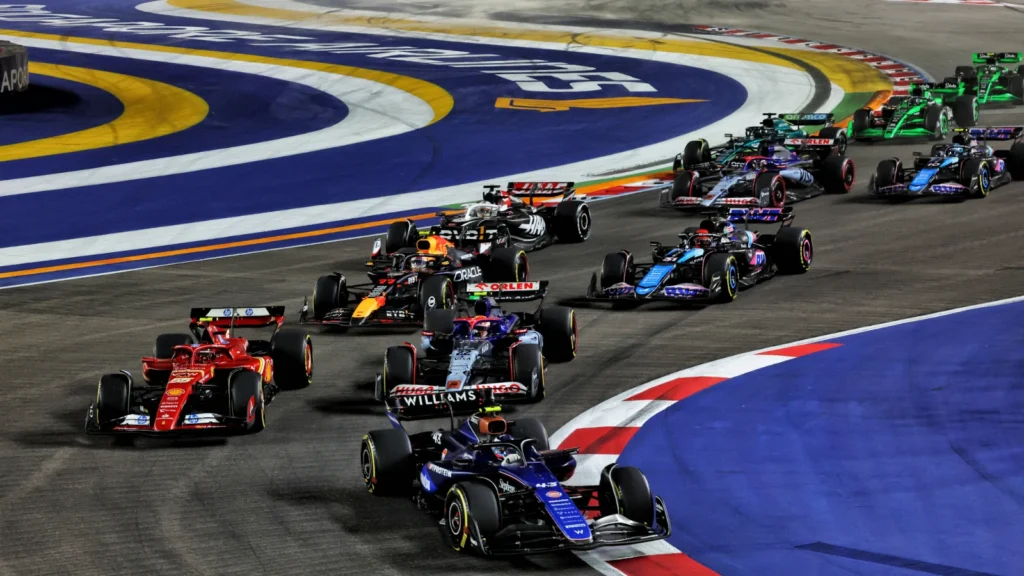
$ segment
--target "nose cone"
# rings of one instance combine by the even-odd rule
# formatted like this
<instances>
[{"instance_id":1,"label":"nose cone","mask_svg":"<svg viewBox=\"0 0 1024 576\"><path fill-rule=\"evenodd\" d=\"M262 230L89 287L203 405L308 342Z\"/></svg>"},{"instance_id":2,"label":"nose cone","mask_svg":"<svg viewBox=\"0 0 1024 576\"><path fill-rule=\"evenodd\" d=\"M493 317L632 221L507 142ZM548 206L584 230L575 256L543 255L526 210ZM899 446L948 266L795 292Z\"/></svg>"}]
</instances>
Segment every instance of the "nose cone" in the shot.
<instances>
[{"instance_id":1,"label":"nose cone","mask_svg":"<svg viewBox=\"0 0 1024 576\"><path fill-rule=\"evenodd\" d=\"M188 395L185 387L176 387L172 385L166 389L157 410L154 421L154 429L157 431L169 431L174 429L184 406Z\"/></svg>"}]
</instances>

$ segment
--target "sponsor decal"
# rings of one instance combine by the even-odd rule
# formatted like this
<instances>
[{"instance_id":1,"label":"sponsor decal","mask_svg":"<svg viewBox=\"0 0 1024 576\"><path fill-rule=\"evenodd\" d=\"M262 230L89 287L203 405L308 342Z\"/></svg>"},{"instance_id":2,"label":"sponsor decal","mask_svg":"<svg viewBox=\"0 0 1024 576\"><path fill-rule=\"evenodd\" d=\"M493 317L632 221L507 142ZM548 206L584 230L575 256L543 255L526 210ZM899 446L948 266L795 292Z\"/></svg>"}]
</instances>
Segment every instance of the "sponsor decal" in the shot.
<instances>
[{"instance_id":1,"label":"sponsor decal","mask_svg":"<svg viewBox=\"0 0 1024 576\"><path fill-rule=\"evenodd\" d=\"M433 463L427 463L427 469L436 474L449 478L453 476L451 471L437 465Z\"/></svg>"},{"instance_id":2,"label":"sponsor decal","mask_svg":"<svg viewBox=\"0 0 1024 576\"><path fill-rule=\"evenodd\" d=\"M29 76L27 64L26 66L4 71L0 83L0 93L7 92L20 91L26 89L29 83Z\"/></svg>"},{"instance_id":3,"label":"sponsor decal","mask_svg":"<svg viewBox=\"0 0 1024 576\"><path fill-rule=\"evenodd\" d=\"M504 493L512 493L517 491L517 488L510 483L503 479L499 479L499 489Z\"/></svg>"},{"instance_id":4,"label":"sponsor decal","mask_svg":"<svg viewBox=\"0 0 1024 576\"><path fill-rule=\"evenodd\" d=\"M499 383L483 383L474 385L470 388L481 390L491 390L496 394L518 394L525 393L527 390L525 386L517 382L503 382Z\"/></svg>"},{"instance_id":5,"label":"sponsor decal","mask_svg":"<svg viewBox=\"0 0 1024 576\"><path fill-rule=\"evenodd\" d=\"M165 391L165 394L169 396L176 397L185 394L185 390L181 388L170 388Z\"/></svg>"},{"instance_id":6,"label":"sponsor decal","mask_svg":"<svg viewBox=\"0 0 1024 576\"><path fill-rule=\"evenodd\" d=\"M197 414L193 413L186 416L185 421L186 424L195 424L199 423L199 417Z\"/></svg>"},{"instance_id":7,"label":"sponsor decal","mask_svg":"<svg viewBox=\"0 0 1024 576\"><path fill-rule=\"evenodd\" d=\"M562 497L562 493L559 491L552 490L547 492L546 495L549 498L555 499L560 498Z\"/></svg>"},{"instance_id":8,"label":"sponsor decal","mask_svg":"<svg viewBox=\"0 0 1024 576\"><path fill-rule=\"evenodd\" d=\"M433 492L435 489L429 477L425 472L421 470L420 475L420 483L425 492Z\"/></svg>"},{"instance_id":9,"label":"sponsor decal","mask_svg":"<svg viewBox=\"0 0 1024 576\"><path fill-rule=\"evenodd\" d=\"M477 400L477 396L474 390L467 390L467 391L448 393L422 394L411 396L402 396L402 402L406 407L419 406L428 406L448 403L471 402Z\"/></svg>"},{"instance_id":10,"label":"sponsor decal","mask_svg":"<svg viewBox=\"0 0 1024 576\"><path fill-rule=\"evenodd\" d=\"M411 313L405 310L387 310L384 315L388 318L407 319L412 317Z\"/></svg>"},{"instance_id":11,"label":"sponsor decal","mask_svg":"<svg viewBox=\"0 0 1024 576\"><path fill-rule=\"evenodd\" d=\"M483 277L482 269L476 265L471 267L456 270L453 275L453 282L462 282Z\"/></svg>"},{"instance_id":12,"label":"sponsor decal","mask_svg":"<svg viewBox=\"0 0 1024 576\"><path fill-rule=\"evenodd\" d=\"M514 282L512 283L476 283L470 290L477 292L484 292L489 291L493 292L504 291L534 291L540 289L540 282Z\"/></svg>"},{"instance_id":13,"label":"sponsor decal","mask_svg":"<svg viewBox=\"0 0 1024 576\"><path fill-rule=\"evenodd\" d=\"M427 301L427 307L432 309L436 307L436 299L434 296L430 296Z\"/></svg>"}]
</instances>

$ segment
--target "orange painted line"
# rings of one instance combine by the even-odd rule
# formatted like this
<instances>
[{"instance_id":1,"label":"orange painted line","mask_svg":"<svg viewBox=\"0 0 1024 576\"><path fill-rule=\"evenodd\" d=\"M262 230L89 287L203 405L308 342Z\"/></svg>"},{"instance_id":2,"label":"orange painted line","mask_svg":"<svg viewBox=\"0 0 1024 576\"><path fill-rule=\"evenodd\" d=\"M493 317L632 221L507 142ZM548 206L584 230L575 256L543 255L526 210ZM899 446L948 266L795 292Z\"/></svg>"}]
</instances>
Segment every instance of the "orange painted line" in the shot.
<instances>
[{"instance_id":1,"label":"orange painted line","mask_svg":"<svg viewBox=\"0 0 1024 576\"><path fill-rule=\"evenodd\" d=\"M874 95L865 107L874 110L878 109L892 96L892 91L884 90L876 92ZM851 115L838 122L835 122L834 125L847 128L853 117L853 115Z\"/></svg>"},{"instance_id":2,"label":"orange painted line","mask_svg":"<svg viewBox=\"0 0 1024 576\"><path fill-rule=\"evenodd\" d=\"M136 255L59 265L0 273L0 279L41 274L116 264L150 260L189 254L194 254L233 248L259 245L288 240L314 237L387 225L395 221L407 219L420 220L435 217L434 213L399 218L382 220L318 230L240 241Z\"/></svg>"}]
</instances>

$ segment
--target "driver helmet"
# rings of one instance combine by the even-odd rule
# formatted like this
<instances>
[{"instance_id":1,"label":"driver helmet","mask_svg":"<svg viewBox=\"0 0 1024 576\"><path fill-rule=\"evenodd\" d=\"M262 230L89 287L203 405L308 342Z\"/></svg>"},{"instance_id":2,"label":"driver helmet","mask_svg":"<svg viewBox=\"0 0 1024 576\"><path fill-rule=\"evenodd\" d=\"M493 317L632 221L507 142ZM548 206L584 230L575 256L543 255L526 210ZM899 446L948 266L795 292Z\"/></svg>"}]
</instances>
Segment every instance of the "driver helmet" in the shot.
<instances>
[{"instance_id":1,"label":"driver helmet","mask_svg":"<svg viewBox=\"0 0 1024 576\"><path fill-rule=\"evenodd\" d=\"M693 238L694 246L701 248L710 248L712 243L712 236L709 230L701 228L696 231Z\"/></svg>"},{"instance_id":2,"label":"driver helmet","mask_svg":"<svg viewBox=\"0 0 1024 576\"><path fill-rule=\"evenodd\" d=\"M216 357L216 351L212 349L202 349L195 352L194 355L196 363L202 364L206 364L213 363Z\"/></svg>"},{"instance_id":3,"label":"driver helmet","mask_svg":"<svg viewBox=\"0 0 1024 576\"><path fill-rule=\"evenodd\" d=\"M424 272L428 270L433 259L425 256L416 255L408 258L407 263L408 269L413 272Z\"/></svg>"},{"instance_id":4,"label":"driver helmet","mask_svg":"<svg viewBox=\"0 0 1024 576\"><path fill-rule=\"evenodd\" d=\"M487 337L491 328L492 322L488 320L477 321L473 326L473 333L474 337L483 339Z\"/></svg>"},{"instance_id":5,"label":"driver helmet","mask_svg":"<svg viewBox=\"0 0 1024 576\"><path fill-rule=\"evenodd\" d=\"M736 229L732 223L728 221L723 221L720 226L720 233L724 235L728 235L733 233Z\"/></svg>"},{"instance_id":6,"label":"driver helmet","mask_svg":"<svg viewBox=\"0 0 1024 576\"><path fill-rule=\"evenodd\" d=\"M494 204L477 204L470 207L467 211L466 216L471 219L478 219L491 218L497 216L500 210L498 205Z\"/></svg>"}]
</instances>

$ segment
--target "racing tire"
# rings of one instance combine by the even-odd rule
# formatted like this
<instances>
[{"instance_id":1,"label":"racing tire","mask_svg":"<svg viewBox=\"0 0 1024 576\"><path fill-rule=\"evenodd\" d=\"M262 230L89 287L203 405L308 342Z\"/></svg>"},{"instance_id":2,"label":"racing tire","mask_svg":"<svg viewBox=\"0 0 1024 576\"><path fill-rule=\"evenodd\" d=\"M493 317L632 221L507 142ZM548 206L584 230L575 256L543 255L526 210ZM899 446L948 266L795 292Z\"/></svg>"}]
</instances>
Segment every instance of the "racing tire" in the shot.
<instances>
[{"instance_id":1,"label":"racing tire","mask_svg":"<svg viewBox=\"0 0 1024 576\"><path fill-rule=\"evenodd\" d=\"M349 296L345 279L340 274L320 276L315 285L312 300L312 315L315 320L323 320L326 315L332 311L347 305Z\"/></svg>"},{"instance_id":2,"label":"racing tire","mask_svg":"<svg viewBox=\"0 0 1024 576\"><path fill-rule=\"evenodd\" d=\"M233 373L228 382L229 416L246 419L246 433L256 433L265 429L265 400L263 392L263 377L259 373L248 370Z\"/></svg>"},{"instance_id":3,"label":"racing tire","mask_svg":"<svg viewBox=\"0 0 1024 576\"><path fill-rule=\"evenodd\" d=\"M957 78L964 80L964 81L976 79L977 75L977 70L973 66L966 65L962 66L956 66L954 74Z\"/></svg>"},{"instance_id":4,"label":"racing tire","mask_svg":"<svg viewBox=\"0 0 1024 576\"><path fill-rule=\"evenodd\" d=\"M784 178L777 172L769 171L759 173L755 176L752 188L754 197L759 199L765 196L767 197L767 205L762 204L760 205L775 208L781 208L785 205L786 199L786 184Z\"/></svg>"},{"instance_id":5,"label":"racing tire","mask_svg":"<svg viewBox=\"0 0 1024 576\"><path fill-rule=\"evenodd\" d=\"M641 523L649 527L653 526L655 521L655 508L654 499L648 482L644 474L637 467L619 466L613 464L606 467L601 473L598 490L598 499L601 517L616 514L620 514L635 522Z\"/></svg>"},{"instance_id":6,"label":"racing tire","mask_svg":"<svg viewBox=\"0 0 1024 576\"><path fill-rule=\"evenodd\" d=\"M590 237L592 228L592 218L590 208L585 202L577 200L568 200L559 203L555 209L553 222L555 234L560 242L571 243L578 243L586 241Z\"/></svg>"},{"instance_id":7,"label":"racing tire","mask_svg":"<svg viewBox=\"0 0 1024 576\"><path fill-rule=\"evenodd\" d=\"M546 428L543 423L536 419L530 418L512 420L509 425L509 433L516 438L525 439L534 439L534 448L539 451L544 451L549 450L550 446L549 437Z\"/></svg>"},{"instance_id":8,"label":"racing tire","mask_svg":"<svg viewBox=\"0 0 1024 576\"><path fill-rule=\"evenodd\" d=\"M432 275L426 278L422 283L420 287L419 300L420 306L425 316L427 311L435 309L454 309L455 305L455 290L453 282L449 277L445 276Z\"/></svg>"},{"instance_id":9,"label":"racing tire","mask_svg":"<svg viewBox=\"0 0 1024 576\"><path fill-rule=\"evenodd\" d=\"M95 421L108 421L128 415L130 411L131 391L131 381L123 374L105 374L99 380L95 405Z\"/></svg>"},{"instance_id":10,"label":"racing tire","mask_svg":"<svg viewBox=\"0 0 1024 576\"><path fill-rule=\"evenodd\" d=\"M959 83L958 77L954 76L948 76L943 79L942 83L944 84L948 84L955 85Z\"/></svg>"},{"instance_id":11,"label":"racing tire","mask_svg":"<svg viewBox=\"0 0 1024 576\"><path fill-rule=\"evenodd\" d=\"M932 133L931 138L935 140L939 140L944 139L949 130L948 124L949 120L943 107L938 105L932 105L927 110L924 125L925 129Z\"/></svg>"},{"instance_id":12,"label":"racing tire","mask_svg":"<svg viewBox=\"0 0 1024 576\"><path fill-rule=\"evenodd\" d=\"M626 283L633 286L635 282L635 267L631 255L621 252L606 255L602 264L600 280L600 285L602 289L606 289L618 283Z\"/></svg>"},{"instance_id":13,"label":"racing tire","mask_svg":"<svg viewBox=\"0 0 1024 576\"><path fill-rule=\"evenodd\" d=\"M1016 105L1024 102L1024 76L1017 74L1011 74L1007 80L1007 92L1017 99Z\"/></svg>"},{"instance_id":14,"label":"racing tire","mask_svg":"<svg viewBox=\"0 0 1024 576\"><path fill-rule=\"evenodd\" d=\"M818 133L818 138L826 138L835 140L835 144L837 149L837 153L841 155L845 154L848 142L846 131L839 127L830 126L821 129Z\"/></svg>"},{"instance_id":15,"label":"racing tire","mask_svg":"<svg viewBox=\"0 0 1024 576\"><path fill-rule=\"evenodd\" d=\"M554 306L542 310L538 329L543 339L543 355L553 362L569 362L576 357L578 345L578 327L575 312L572 308L561 306Z\"/></svg>"},{"instance_id":16,"label":"racing tire","mask_svg":"<svg viewBox=\"0 0 1024 576\"><path fill-rule=\"evenodd\" d=\"M858 139L859 134L866 130L871 128L872 122L872 110L868 109L859 109L854 112L852 123L852 130L851 132L854 139Z\"/></svg>"},{"instance_id":17,"label":"racing tire","mask_svg":"<svg viewBox=\"0 0 1024 576\"><path fill-rule=\"evenodd\" d=\"M495 282L521 282L528 281L529 275L529 267L528 260L525 250L510 247L493 249L487 271L487 280Z\"/></svg>"},{"instance_id":18,"label":"racing tire","mask_svg":"<svg viewBox=\"0 0 1024 576\"><path fill-rule=\"evenodd\" d=\"M810 269L813 258L813 241L809 230L784 227L776 235L771 249L773 258L781 274L801 274L806 272Z\"/></svg>"},{"instance_id":19,"label":"racing tire","mask_svg":"<svg viewBox=\"0 0 1024 576\"><path fill-rule=\"evenodd\" d=\"M853 188L855 181L855 169L853 161L844 155L834 155L826 158L822 165L819 177L821 183L826 193L835 194L844 194L849 192Z\"/></svg>"},{"instance_id":20,"label":"racing tire","mask_svg":"<svg viewBox=\"0 0 1024 576\"><path fill-rule=\"evenodd\" d=\"M501 528L501 510L498 496L494 490L480 482L469 481L458 483L451 487L446 495L444 509L445 533L453 549L461 553L472 552L470 525L475 522L481 538L487 539L495 535Z\"/></svg>"},{"instance_id":21,"label":"racing tire","mask_svg":"<svg viewBox=\"0 0 1024 576\"><path fill-rule=\"evenodd\" d=\"M155 341L153 349L153 357L160 359L169 359L172 357L173 347L181 345L188 345L196 343L194 335L185 333L159 334ZM171 370L150 370L144 372L143 376L146 383L151 386L165 386L170 376Z\"/></svg>"},{"instance_id":22,"label":"racing tire","mask_svg":"<svg viewBox=\"0 0 1024 576\"><path fill-rule=\"evenodd\" d=\"M687 170L698 164L709 162L711 158L710 148L707 141L703 139L691 141L686 144L683 151L680 166L674 167L675 171L681 168Z\"/></svg>"},{"instance_id":23,"label":"racing tire","mask_svg":"<svg viewBox=\"0 0 1024 576\"><path fill-rule=\"evenodd\" d=\"M434 309L426 312L424 318L423 332L431 332L437 335L451 335L454 331L454 321L456 317L456 310L442 309Z\"/></svg>"},{"instance_id":24,"label":"racing tire","mask_svg":"<svg viewBox=\"0 0 1024 576\"><path fill-rule=\"evenodd\" d=\"M360 447L360 461L364 482L368 492L376 496L406 495L410 493L416 472L414 468L412 445L408 435L404 430L393 428L370 431L364 435Z\"/></svg>"},{"instance_id":25,"label":"racing tire","mask_svg":"<svg viewBox=\"0 0 1024 576\"><path fill-rule=\"evenodd\" d=\"M391 346L386 349L382 375L383 385L381 400L387 397L388 391L396 386L407 384L416 384L416 355L413 348L409 346L401 345L397 346Z\"/></svg>"},{"instance_id":26,"label":"racing tire","mask_svg":"<svg viewBox=\"0 0 1024 576\"><path fill-rule=\"evenodd\" d=\"M971 189L971 195L975 198L985 198L991 190L992 170L988 161L980 158L970 158L961 166L961 184L965 186L969 186L976 175L978 179L978 185L977 189Z\"/></svg>"},{"instance_id":27,"label":"racing tire","mask_svg":"<svg viewBox=\"0 0 1024 576\"><path fill-rule=\"evenodd\" d=\"M687 197L693 197L696 192L694 173L689 170L683 170L675 174L673 183L670 189L662 193L661 198L661 205L665 207L670 207L674 205L677 199Z\"/></svg>"},{"instance_id":28,"label":"racing tire","mask_svg":"<svg viewBox=\"0 0 1024 576\"><path fill-rule=\"evenodd\" d=\"M537 402L543 399L545 395L545 380L542 350L537 344L519 344L514 347L510 358L511 366L511 371L514 381L524 385L528 388L528 402Z\"/></svg>"},{"instance_id":29,"label":"racing tire","mask_svg":"<svg viewBox=\"0 0 1024 576\"><path fill-rule=\"evenodd\" d=\"M386 238L385 247L385 254L390 255L405 247L415 246L415 243L419 236L418 231L414 223L409 220L394 221L389 226Z\"/></svg>"},{"instance_id":30,"label":"racing tire","mask_svg":"<svg viewBox=\"0 0 1024 576\"><path fill-rule=\"evenodd\" d=\"M874 181L874 188L876 189L903 183L905 176L904 170L900 160L893 158L880 161L876 169Z\"/></svg>"},{"instance_id":31,"label":"racing tire","mask_svg":"<svg viewBox=\"0 0 1024 576\"><path fill-rule=\"evenodd\" d=\"M953 105L954 122L961 128L968 128L976 125L979 115L979 109L976 96L965 94L956 98Z\"/></svg>"},{"instance_id":32,"label":"racing tire","mask_svg":"<svg viewBox=\"0 0 1024 576\"><path fill-rule=\"evenodd\" d=\"M291 328L282 328L271 337L271 357L273 364L273 380L281 389L291 390L304 388L312 384L314 369L313 348L310 336L302 330Z\"/></svg>"},{"instance_id":33,"label":"racing tire","mask_svg":"<svg viewBox=\"0 0 1024 576\"><path fill-rule=\"evenodd\" d=\"M703 278L704 286L712 290L710 301L716 303L724 303L734 301L738 294L739 272L737 261L732 255L725 253L714 253L706 257L704 264ZM717 289L713 287L717 275L719 284Z\"/></svg>"},{"instance_id":34,"label":"racing tire","mask_svg":"<svg viewBox=\"0 0 1024 576\"><path fill-rule=\"evenodd\" d=\"M1013 180L1024 180L1024 143L1017 142L1013 144L1010 149L1006 161L1007 167Z\"/></svg>"}]
</instances>

